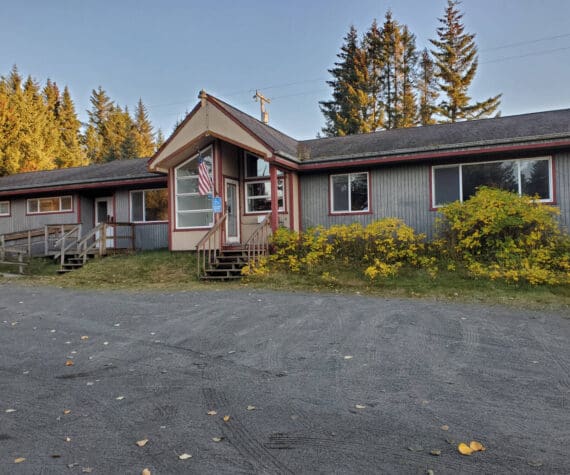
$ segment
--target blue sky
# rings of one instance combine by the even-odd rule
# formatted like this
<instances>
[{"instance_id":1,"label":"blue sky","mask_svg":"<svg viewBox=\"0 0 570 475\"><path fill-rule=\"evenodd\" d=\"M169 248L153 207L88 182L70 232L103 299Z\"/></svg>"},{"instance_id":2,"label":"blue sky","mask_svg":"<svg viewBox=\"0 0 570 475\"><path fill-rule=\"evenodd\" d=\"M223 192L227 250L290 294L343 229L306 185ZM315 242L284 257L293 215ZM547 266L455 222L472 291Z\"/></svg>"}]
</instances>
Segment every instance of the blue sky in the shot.
<instances>
[{"instance_id":1,"label":"blue sky","mask_svg":"<svg viewBox=\"0 0 570 475\"><path fill-rule=\"evenodd\" d=\"M313 138L324 124L317 102L329 98L327 69L332 66L349 26L353 23L362 34L376 17L381 22L387 9L392 9L395 19L409 26L416 35L418 48L428 47L428 39L433 37L447 0L311 0L243 0L187 1L175 0L29 0L18 2L0 1L0 75L6 75L15 63L24 75L30 74L42 83L49 77L60 85L68 84L81 119L85 121L91 90L101 85L117 103L133 108L140 96L147 105L153 124L169 135L176 120L193 107L201 88L258 117L260 107L251 99L256 88L273 100L269 107L270 124L297 138ZM464 0L462 7L467 31L476 33L480 54L480 68L470 91L476 101L503 92L502 115L570 107L570 1L563 0Z\"/></svg>"}]
</instances>

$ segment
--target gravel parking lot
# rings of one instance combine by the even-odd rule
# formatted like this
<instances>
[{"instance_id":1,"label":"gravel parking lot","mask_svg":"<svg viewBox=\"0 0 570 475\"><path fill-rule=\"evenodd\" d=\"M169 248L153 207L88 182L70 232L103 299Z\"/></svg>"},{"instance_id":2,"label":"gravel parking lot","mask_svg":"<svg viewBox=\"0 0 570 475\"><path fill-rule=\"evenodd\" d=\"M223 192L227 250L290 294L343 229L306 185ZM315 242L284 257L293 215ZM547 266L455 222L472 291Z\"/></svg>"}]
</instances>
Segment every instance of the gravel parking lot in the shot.
<instances>
[{"instance_id":1,"label":"gravel parking lot","mask_svg":"<svg viewBox=\"0 0 570 475\"><path fill-rule=\"evenodd\" d=\"M570 433L570 319L565 315L420 300L389 300L369 297L230 290L157 294L66 290L0 283L0 474L56 474L69 473L140 474L145 467L153 474L288 473L437 473L569 473ZM466 457L457 453L457 443L478 440L488 449ZM149 440L140 448L135 442ZM182 453L193 456L181 461Z\"/></svg>"}]
</instances>

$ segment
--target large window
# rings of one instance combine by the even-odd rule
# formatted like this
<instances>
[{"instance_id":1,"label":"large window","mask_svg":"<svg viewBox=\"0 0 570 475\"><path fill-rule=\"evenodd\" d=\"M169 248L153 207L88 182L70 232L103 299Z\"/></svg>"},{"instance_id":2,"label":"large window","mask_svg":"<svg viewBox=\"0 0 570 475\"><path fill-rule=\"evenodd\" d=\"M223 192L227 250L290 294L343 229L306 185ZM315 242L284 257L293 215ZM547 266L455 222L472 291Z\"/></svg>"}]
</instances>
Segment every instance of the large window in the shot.
<instances>
[{"instance_id":1,"label":"large window","mask_svg":"<svg viewBox=\"0 0 570 475\"><path fill-rule=\"evenodd\" d=\"M541 201L553 201L552 180L552 165L549 156L529 159L519 159L452 165L436 166L432 167L433 207L437 207L458 200L465 201L475 194L478 187L485 186L499 188L521 194L533 196L538 195Z\"/></svg>"},{"instance_id":2,"label":"large window","mask_svg":"<svg viewBox=\"0 0 570 475\"><path fill-rule=\"evenodd\" d=\"M167 221L168 217L168 195L166 189L155 189L151 190L131 191L131 222L154 222Z\"/></svg>"},{"instance_id":3,"label":"large window","mask_svg":"<svg viewBox=\"0 0 570 475\"><path fill-rule=\"evenodd\" d=\"M330 176L331 200L331 213L363 213L369 211L369 176L368 172L360 172L358 173L350 173L334 175Z\"/></svg>"},{"instance_id":4,"label":"large window","mask_svg":"<svg viewBox=\"0 0 570 475\"><path fill-rule=\"evenodd\" d=\"M212 183L213 183L213 165L212 148L209 147L175 169L175 190L176 198L175 202L176 212L176 228L190 228L211 227L213 223L212 197L211 194L201 195L199 191L199 176L198 167L201 159L205 165Z\"/></svg>"},{"instance_id":5,"label":"large window","mask_svg":"<svg viewBox=\"0 0 570 475\"><path fill-rule=\"evenodd\" d=\"M0 201L0 217L5 216L10 216L10 201Z\"/></svg>"},{"instance_id":6,"label":"large window","mask_svg":"<svg viewBox=\"0 0 570 475\"><path fill-rule=\"evenodd\" d=\"M59 212L68 212L72 211L72 196L62 196L60 197L52 197L28 199L27 202L27 210L28 214L58 213Z\"/></svg>"},{"instance_id":7,"label":"large window","mask_svg":"<svg viewBox=\"0 0 570 475\"><path fill-rule=\"evenodd\" d=\"M246 151L245 156L245 175L246 179L245 186L245 191L246 213L258 213L271 211L271 187L269 167L269 163L262 159ZM283 172L278 170L278 188L277 192L278 206L278 211L284 211L284 185Z\"/></svg>"}]
</instances>

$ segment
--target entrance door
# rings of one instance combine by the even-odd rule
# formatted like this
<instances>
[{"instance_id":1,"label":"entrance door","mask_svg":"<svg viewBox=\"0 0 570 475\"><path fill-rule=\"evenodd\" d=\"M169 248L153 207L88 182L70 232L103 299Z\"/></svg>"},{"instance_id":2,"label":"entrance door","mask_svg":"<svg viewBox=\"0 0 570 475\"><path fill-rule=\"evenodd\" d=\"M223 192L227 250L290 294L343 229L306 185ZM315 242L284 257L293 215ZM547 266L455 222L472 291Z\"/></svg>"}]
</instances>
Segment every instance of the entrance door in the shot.
<instances>
[{"instance_id":1,"label":"entrance door","mask_svg":"<svg viewBox=\"0 0 570 475\"><path fill-rule=\"evenodd\" d=\"M225 184L225 194L227 218L226 221L226 243L240 243L240 219L239 196L239 184L237 181L230 179L226 179Z\"/></svg>"},{"instance_id":2,"label":"entrance door","mask_svg":"<svg viewBox=\"0 0 570 475\"><path fill-rule=\"evenodd\" d=\"M95 224L96 226L102 223L114 223L113 201L112 197L95 198ZM106 244L106 248L114 248L114 226L108 226L106 232L107 237ZM100 238L98 231L96 234L96 240Z\"/></svg>"}]
</instances>

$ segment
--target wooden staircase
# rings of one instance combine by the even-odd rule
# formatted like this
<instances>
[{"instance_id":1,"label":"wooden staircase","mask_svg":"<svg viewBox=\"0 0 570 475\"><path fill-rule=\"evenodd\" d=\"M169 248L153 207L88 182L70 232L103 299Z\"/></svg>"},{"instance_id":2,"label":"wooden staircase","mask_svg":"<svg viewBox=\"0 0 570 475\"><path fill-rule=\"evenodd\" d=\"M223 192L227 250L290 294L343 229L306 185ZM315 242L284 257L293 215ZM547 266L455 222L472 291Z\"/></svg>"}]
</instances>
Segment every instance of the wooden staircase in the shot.
<instances>
[{"instance_id":1,"label":"wooden staircase","mask_svg":"<svg viewBox=\"0 0 570 475\"><path fill-rule=\"evenodd\" d=\"M225 248L218 252L214 260L207 265L203 274L199 277L203 280L224 280L241 279L241 270L248 262L246 249L241 247Z\"/></svg>"},{"instance_id":2,"label":"wooden staircase","mask_svg":"<svg viewBox=\"0 0 570 475\"><path fill-rule=\"evenodd\" d=\"M233 280L242 278L241 269L247 265L252 266L256 265L262 257L268 255L268 246L271 230L270 223L271 213L267 214L257 226L247 241L240 246L223 246L222 239L227 212L216 222L212 228L199 242L196 247L197 255L197 275L202 280Z\"/></svg>"},{"instance_id":3,"label":"wooden staircase","mask_svg":"<svg viewBox=\"0 0 570 475\"><path fill-rule=\"evenodd\" d=\"M88 252L84 254L78 250L74 250L72 251L67 251L64 256L64 259L59 261L60 265L59 269L56 271L60 274L62 274L76 270L84 266L89 259L95 258L97 254L94 252Z\"/></svg>"}]
</instances>

